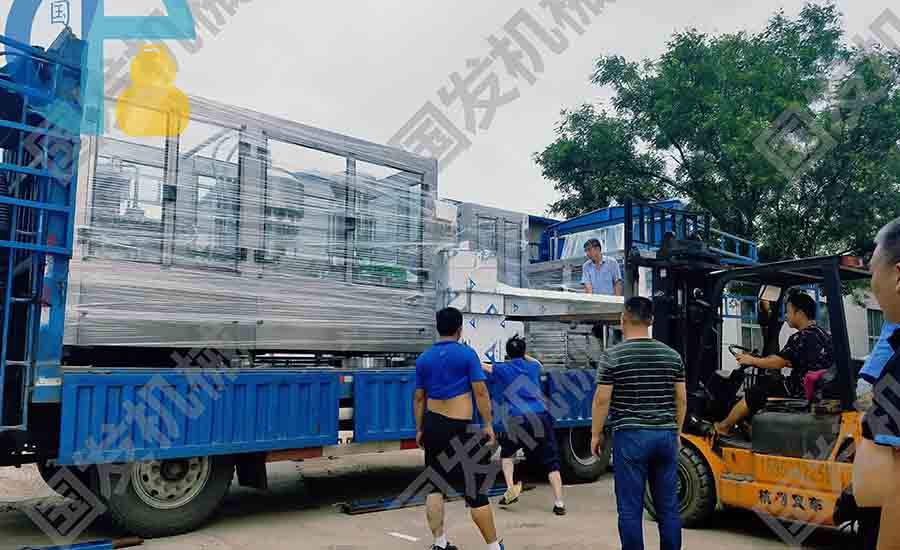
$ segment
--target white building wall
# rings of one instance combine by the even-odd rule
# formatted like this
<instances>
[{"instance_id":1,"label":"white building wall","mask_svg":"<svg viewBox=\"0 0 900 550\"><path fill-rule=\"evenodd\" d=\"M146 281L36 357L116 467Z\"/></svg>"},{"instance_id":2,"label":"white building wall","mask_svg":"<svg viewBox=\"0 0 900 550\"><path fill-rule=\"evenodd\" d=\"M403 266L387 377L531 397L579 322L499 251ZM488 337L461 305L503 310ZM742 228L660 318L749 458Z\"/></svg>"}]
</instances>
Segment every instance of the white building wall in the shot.
<instances>
[{"instance_id":1,"label":"white building wall","mask_svg":"<svg viewBox=\"0 0 900 550\"><path fill-rule=\"evenodd\" d=\"M848 338L851 351L851 357L855 359L864 359L869 353L867 310L871 309L880 310L881 308L869 294L864 297L862 306L856 303L855 297L849 296L843 298L845 315L847 324ZM780 335L780 342L783 347L787 340L795 331L785 324Z\"/></svg>"}]
</instances>

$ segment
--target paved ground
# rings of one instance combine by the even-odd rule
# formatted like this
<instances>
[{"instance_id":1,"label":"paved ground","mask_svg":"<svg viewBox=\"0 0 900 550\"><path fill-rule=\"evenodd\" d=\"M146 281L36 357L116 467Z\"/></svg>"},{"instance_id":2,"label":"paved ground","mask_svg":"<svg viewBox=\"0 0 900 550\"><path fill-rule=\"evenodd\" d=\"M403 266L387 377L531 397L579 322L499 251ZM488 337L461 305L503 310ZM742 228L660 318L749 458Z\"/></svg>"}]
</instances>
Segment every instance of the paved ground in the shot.
<instances>
[{"instance_id":1,"label":"paved ground","mask_svg":"<svg viewBox=\"0 0 900 550\"><path fill-rule=\"evenodd\" d=\"M415 478L422 467L422 456L415 451L322 462L271 464L269 493L239 488L232 491L218 517L204 529L188 535L145 543L145 550L299 550L422 549L430 543L421 507L356 516L341 515L335 505L341 501L397 495ZM549 513L551 502L549 486L536 480L537 488L527 493L514 509L497 511L498 527L509 549L554 550L619 549L611 475L594 484L567 487L568 516L559 518ZM25 501L50 494L33 468L0 469L0 550L13 549L28 545L46 545L50 542L18 507ZM732 511L719 513L709 529L684 531L684 550L763 550L788 548L764 522L751 513ZM484 548L460 501L448 504L448 530L451 541L465 549ZM815 533L805 541L810 549L847 548L848 541L833 531ZM88 540L121 536L101 519L81 539ZM659 548L654 524L648 520L645 525L648 549Z\"/></svg>"}]
</instances>

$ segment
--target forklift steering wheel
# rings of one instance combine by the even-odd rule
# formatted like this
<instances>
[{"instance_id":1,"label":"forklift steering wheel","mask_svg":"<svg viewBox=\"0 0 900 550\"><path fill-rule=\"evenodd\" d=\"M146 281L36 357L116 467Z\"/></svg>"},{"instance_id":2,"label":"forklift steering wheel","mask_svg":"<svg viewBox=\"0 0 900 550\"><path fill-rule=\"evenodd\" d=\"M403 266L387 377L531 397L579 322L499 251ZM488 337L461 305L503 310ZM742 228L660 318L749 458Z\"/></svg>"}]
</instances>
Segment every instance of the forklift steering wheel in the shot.
<instances>
[{"instance_id":1,"label":"forklift steering wheel","mask_svg":"<svg viewBox=\"0 0 900 550\"><path fill-rule=\"evenodd\" d=\"M753 355L757 355L757 351L746 348L742 346L736 345L729 345L728 350L732 355L736 357L740 353L744 353Z\"/></svg>"}]
</instances>

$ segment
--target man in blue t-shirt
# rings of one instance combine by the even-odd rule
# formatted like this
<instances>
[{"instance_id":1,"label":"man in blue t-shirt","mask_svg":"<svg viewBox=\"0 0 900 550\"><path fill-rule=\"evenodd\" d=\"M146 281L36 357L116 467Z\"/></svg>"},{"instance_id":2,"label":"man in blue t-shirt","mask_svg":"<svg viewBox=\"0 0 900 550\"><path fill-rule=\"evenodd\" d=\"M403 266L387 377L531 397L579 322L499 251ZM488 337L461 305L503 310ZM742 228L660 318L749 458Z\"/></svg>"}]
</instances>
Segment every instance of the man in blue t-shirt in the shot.
<instances>
[{"instance_id":1,"label":"man in blue t-shirt","mask_svg":"<svg viewBox=\"0 0 900 550\"><path fill-rule=\"evenodd\" d=\"M459 342L462 334L463 317L459 309L447 308L437 312L436 321L439 340L416 360L416 389L414 403L417 443L425 452L429 494L426 500L426 516L434 536L433 550L457 550L448 543L444 529L444 499L452 491L462 493L471 511L471 517L483 536L489 550L504 550L504 545L498 539L485 483L492 453L489 448L495 444L496 438L493 430L490 396L485 382L486 376L475 351ZM474 413L473 396L484 425L479 429L472 425Z\"/></svg>"},{"instance_id":2,"label":"man in blue t-shirt","mask_svg":"<svg viewBox=\"0 0 900 550\"><path fill-rule=\"evenodd\" d=\"M875 381L872 406L865 414L862 424L862 439L856 444L852 485L856 504L864 508L881 508L880 531L877 536L877 549L882 550L897 548L900 540L900 330L895 330L888 340L894 355L881 368ZM900 324L900 217L883 227L876 238L876 248L870 263L872 293L882 309L886 321L891 324Z\"/></svg>"},{"instance_id":3,"label":"man in blue t-shirt","mask_svg":"<svg viewBox=\"0 0 900 550\"><path fill-rule=\"evenodd\" d=\"M494 397L502 401L505 412L503 422L507 430L501 439L501 450L502 468L508 489L500 501L501 505L507 506L517 502L523 485L514 483L514 466L512 458L520 449L524 449L526 456L533 462L539 462L546 468L555 498L553 511L557 515L566 515L566 509L563 499L559 455L553 427L553 420L547 410L540 380L541 363L526 356L526 341L515 336L506 343L507 362L484 366L498 394Z\"/></svg>"}]
</instances>

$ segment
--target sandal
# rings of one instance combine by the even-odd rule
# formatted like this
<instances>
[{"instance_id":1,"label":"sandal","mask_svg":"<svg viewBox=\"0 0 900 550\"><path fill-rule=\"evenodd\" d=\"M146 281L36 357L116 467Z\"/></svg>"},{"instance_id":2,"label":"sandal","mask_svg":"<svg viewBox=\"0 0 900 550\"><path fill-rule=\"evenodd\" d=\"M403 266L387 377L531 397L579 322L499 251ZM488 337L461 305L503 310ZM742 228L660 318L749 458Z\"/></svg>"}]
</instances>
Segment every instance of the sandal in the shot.
<instances>
[{"instance_id":1,"label":"sandal","mask_svg":"<svg viewBox=\"0 0 900 550\"><path fill-rule=\"evenodd\" d=\"M498 505L504 506L508 506L517 502L522 491L522 483L518 483L513 486L507 489L507 490L500 500Z\"/></svg>"}]
</instances>

